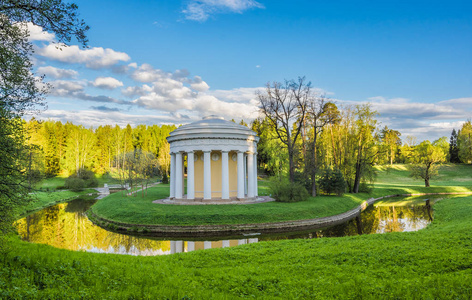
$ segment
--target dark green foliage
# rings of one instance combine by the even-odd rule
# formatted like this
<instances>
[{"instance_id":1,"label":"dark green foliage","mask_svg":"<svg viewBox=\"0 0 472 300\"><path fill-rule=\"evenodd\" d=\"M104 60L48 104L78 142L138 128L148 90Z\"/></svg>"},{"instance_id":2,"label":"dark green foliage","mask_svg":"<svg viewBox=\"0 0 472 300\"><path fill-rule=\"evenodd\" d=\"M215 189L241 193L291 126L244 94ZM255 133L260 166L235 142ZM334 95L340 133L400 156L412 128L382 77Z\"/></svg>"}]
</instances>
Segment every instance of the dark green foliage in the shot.
<instances>
[{"instance_id":1,"label":"dark green foliage","mask_svg":"<svg viewBox=\"0 0 472 300\"><path fill-rule=\"evenodd\" d=\"M165 184L169 184L169 179L167 175L168 174L164 172L162 178L162 183Z\"/></svg>"},{"instance_id":2,"label":"dark green foliage","mask_svg":"<svg viewBox=\"0 0 472 300\"><path fill-rule=\"evenodd\" d=\"M341 196L345 193L347 186L346 182L340 170L336 169L334 170L330 168L325 169L318 183L321 190L323 190L326 194L330 194L334 193L339 196ZM360 192L364 192L361 189Z\"/></svg>"},{"instance_id":3,"label":"dark green foliage","mask_svg":"<svg viewBox=\"0 0 472 300\"><path fill-rule=\"evenodd\" d=\"M64 187L73 191L79 191L85 188L86 186L86 184L84 180L80 178L74 177L70 177L66 179Z\"/></svg>"},{"instance_id":4,"label":"dark green foliage","mask_svg":"<svg viewBox=\"0 0 472 300\"><path fill-rule=\"evenodd\" d=\"M308 173L296 172L295 172L294 176L294 180L297 184L298 183L304 187L307 191L311 190L312 186L311 178L310 177Z\"/></svg>"},{"instance_id":5,"label":"dark green foliage","mask_svg":"<svg viewBox=\"0 0 472 300\"><path fill-rule=\"evenodd\" d=\"M454 128L451 134L449 146L449 162L454 163L459 163L461 162L459 156L458 137L458 135L455 129Z\"/></svg>"},{"instance_id":6,"label":"dark green foliage","mask_svg":"<svg viewBox=\"0 0 472 300\"><path fill-rule=\"evenodd\" d=\"M64 186L66 189L70 189L73 191L79 191L83 189L84 188L94 187L98 187L99 183L95 176L95 175L92 171L85 169L79 169L77 173L70 176L66 180Z\"/></svg>"},{"instance_id":7,"label":"dark green foliage","mask_svg":"<svg viewBox=\"0 0 472 300\"><path fill-rule=\"evenodd\" d=\"M296 202L305 201L310 197L305 187L301 184L297 182L291 182L287 180L281 179L276 179L271 182L269 189L271 193L273 198L278 202Z\"/></svg>"}]
</instances>

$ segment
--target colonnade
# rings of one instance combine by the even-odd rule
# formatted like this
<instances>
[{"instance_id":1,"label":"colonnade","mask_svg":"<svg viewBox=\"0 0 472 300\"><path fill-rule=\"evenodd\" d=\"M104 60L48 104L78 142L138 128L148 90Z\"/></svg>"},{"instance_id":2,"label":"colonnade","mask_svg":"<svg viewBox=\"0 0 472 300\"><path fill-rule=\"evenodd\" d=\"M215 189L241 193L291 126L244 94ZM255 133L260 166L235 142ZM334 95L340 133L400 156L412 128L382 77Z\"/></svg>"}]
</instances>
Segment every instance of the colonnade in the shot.
<instances>
[{"instance_id":1,"label":"colonnade","mask_svg":"<svg viewBox=\"0 0 472 300\"><path fill-rule=\"evenodd\" d=\"M224 150L194 150L190 151L183 151L171 152L170 189L170 199L182 199L193 200L200 197L196 197L196 193L201 194L201 191L196 191L195 181L197 176L203 176L203 200L219 199L228 200L231 198L243 199L248 198L254 198L258 196L257 188L257 153L248 151ZM212 164L217 163L221 158L221 190L216 190L211 184L217 182L220 187L220 180L212 180ZM186 155L187 157L187 193L185 198L184 191L184 160ZM195 163L200 157L203 161L203 175L200 169L196 170ZM230 190L230 186L234 186L234 182L230 182L230 177L237 181L237 191ZM237 172L237 176L232 176L231 172ZM230 161L237 162L235 167ZM216 197L211 194L219 194Z\"/></svg>"}]
</instances>

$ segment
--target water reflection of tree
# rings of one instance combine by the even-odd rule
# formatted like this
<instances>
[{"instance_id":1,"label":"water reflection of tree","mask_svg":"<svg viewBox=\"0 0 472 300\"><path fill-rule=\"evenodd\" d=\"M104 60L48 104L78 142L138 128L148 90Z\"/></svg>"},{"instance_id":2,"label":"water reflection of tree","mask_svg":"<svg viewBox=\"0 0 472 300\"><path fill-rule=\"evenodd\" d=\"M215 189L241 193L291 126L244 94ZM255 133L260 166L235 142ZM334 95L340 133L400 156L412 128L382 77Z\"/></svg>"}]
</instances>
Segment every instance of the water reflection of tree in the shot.
<instances>
[{"instance_id":1,"label":"water reflection of tree","mask_svg":"<svg viewBox=\"0 0 472 300\"><path fill-rule=\"evenodd\" d=\"M19 234L25 240L36 243L41 243L71 250L84 250L95 249L103 252L107 252L112 248L119 251L126 250L126 252L133 250L152 252L159 251L170 251L170 242L157 241L112 233L92 224L84 214L85 210L91 205L89 201L82 206L79 204L84 201L77 200L67 204L60 204L40 211L16 222L16 226Z\"/></svg>"},{"instance_id":2,"label":"water reflection of tree","mask_svg":"<svg viewBox=\"0 0 472 300\"><path fill-rule=\"evenodd\" d=\"M337 237L388 232L410 230L417 230L426 226L429 222L429 218L427 212L422 205L413 205L411 206L370 206L360 214L360 216L344 223L327 228L310 232L280 236L262 237L261 240L278 240L283 239L306 238Z\"/></svg>"}]
</instances>

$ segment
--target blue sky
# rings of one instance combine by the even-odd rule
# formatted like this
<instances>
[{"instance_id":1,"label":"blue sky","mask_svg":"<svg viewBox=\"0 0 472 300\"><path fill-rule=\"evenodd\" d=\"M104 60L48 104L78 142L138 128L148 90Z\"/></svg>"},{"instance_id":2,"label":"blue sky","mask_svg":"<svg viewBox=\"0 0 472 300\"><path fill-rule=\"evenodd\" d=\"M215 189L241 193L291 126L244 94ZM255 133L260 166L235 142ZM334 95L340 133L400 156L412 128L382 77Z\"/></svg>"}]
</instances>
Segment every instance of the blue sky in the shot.
<instances>
[{"instance_id":1,"label":"blue sky","mask_svg":"<svg viewBox=\"0 0 472 300\"><path fill-rule=\"evenodd\" d=\"M74 46L58 50L54 45L54 37L31 27L31 38L37 44L35 57L37 73L44 73L55 88L47 100L49 108L39 118L74 122L85 126L139 124L188 123L208 114L217 114L228 118L249 120L257 116L255 92L269 82L306 76L316 89L330 97L340 106L369 102L380 113L379 120L385 125L400 131L403 137L414 135L420 140L449 136L453 128L460 128L461 123L472 117L472 3L468 1L271 1L240 0L97 1L78 1L80 14L90 26L88 50Z\"/></svg>"}]
</instances>

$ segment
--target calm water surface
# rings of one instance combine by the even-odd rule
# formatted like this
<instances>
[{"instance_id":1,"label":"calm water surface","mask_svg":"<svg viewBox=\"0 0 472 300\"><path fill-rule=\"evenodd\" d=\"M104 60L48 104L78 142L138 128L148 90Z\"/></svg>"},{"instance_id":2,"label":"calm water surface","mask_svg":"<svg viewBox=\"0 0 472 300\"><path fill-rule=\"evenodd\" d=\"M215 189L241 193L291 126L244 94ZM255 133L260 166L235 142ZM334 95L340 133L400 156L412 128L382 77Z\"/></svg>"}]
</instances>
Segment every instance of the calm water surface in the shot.
<instances>
[{"instance_id":1,"label":"calm water surface","mask_svg":"<svg viewBox=\"0 0 472 300\"><path fill-rule=\"evenodd\" d=\"M138 255L146 256L168 254L213 248L228 247L268 240L274 240L300 238L338 237L352 235L393 232L415 231L426 227L430 222L427 210L424 207L423 201L414 201L417 205L411 205L412 201L407 201L405 205L399 206L397 201L394 205L384 202L382 204L368 207L360 216L345 223L328 228L302 232L297 232L266 236L262 235L241 235L240 239L208 241L157 240L146 237L138 237L111 232L93 224L84 213L95 201L77 199L68 203L59 204L42 210L17 221L15 225L22 239L29 242L47 244L55 247L78 251ZM416 199L410 196L407 200Z\"/></svg>"}]
</instances>

